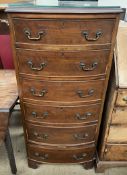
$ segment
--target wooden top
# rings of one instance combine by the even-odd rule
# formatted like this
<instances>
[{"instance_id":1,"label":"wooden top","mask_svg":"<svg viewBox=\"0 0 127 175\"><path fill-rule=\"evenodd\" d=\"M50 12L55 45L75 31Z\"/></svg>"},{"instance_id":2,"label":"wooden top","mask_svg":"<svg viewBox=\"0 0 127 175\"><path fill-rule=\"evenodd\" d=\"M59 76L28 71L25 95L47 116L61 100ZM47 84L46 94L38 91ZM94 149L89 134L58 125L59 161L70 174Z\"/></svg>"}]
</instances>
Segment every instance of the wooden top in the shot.
<instances>
[{"instance_id":1,"label":"wooden top","mask_svg":"<svg viewBox=\"0 0 127 175\"><path fill-rule=\"evenodd\" d=\"M116 52L116 72L117 84L119 87L120 88L127 88L127 22L121 22L119 26L117 38L117 43L116 50L115 54Z\"/></svg>"},{"instance_id":2,"label":"wooden top","mask_svg":"<svg viewBox=\"0 0 127 175\"><path fill-rule=\"evenodd\" d=\"M0 70L0 112L5 112L10 110L14 104L17 99L18 95L17 89L17 85L16 81L15 72L14 70Z\"/></svg>"}]
</instances>

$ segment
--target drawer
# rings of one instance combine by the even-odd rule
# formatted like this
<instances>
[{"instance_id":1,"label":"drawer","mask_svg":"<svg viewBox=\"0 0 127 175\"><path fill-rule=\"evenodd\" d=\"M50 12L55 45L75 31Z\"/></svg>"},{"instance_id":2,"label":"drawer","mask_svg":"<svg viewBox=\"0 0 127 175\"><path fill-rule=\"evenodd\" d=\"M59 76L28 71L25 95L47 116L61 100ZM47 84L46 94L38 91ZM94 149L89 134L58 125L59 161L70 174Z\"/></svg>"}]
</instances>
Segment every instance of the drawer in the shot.
<instances>
[{"instance_id":1,"label":"drawer","mask_svg":"<svg viewBox=\"0 0 127 175\"><path fill-rule=\"evenodd\" d=\"M34 160L35 160L39 162L58 163L78 163L88 161L94 159L95 153L95 147L93 145L89 147L85 147L78 149L80 148L71 147L73 148L69 148L66 150L58 148L60 147L53 149L55 148L50 148L50 149L45 147L41 147L37 145L36 146L34 145L28 144L28 158Z\"/></svg>"},{"instance_id":2,"label":"drawer","mask_svg":"<svg viewBox=\"0 0 127 175\"><path fill-rule=\"evenodd\" d=\"M20 78L22 79L21 85L22 83L22 95L25 100L38 100L38 102L40 101L55 102L55 101L60 103L61 102L84 102L101 100L102 98L103 93L105 85L105 81L104 79L93 81L95 80L91 81L87 82L88 81L50 81L36 80L24 79Z\"/></svg>"},{"instance_id":3,"label":"drawer","mask_svg":"<svg viewBox=\"0 0 127 175\"><path fill-rule=\"evenodd\" d=\"M93 142L95 142L96 130L96 124L86 126L74 127L64 127L56 126L58 127L43 126L35 125L26 123L27 140L30 142L37 142L41 144L51 144L55 145L60 144L66 145L75 144L87 144Z\"/></svg>"},{"instance_id":4,"label":"drawer","mask_svg":"<svg viewBox=\"0 0 127 175\"><path fill-rule=\"evenodd\" d=\"M111 144L110 145L106 145L106 147L104 157L105 160L114 161L127 161L127 145L123 144L125 145L120 144L122 145L118 144L114 144L116 145Z\"/></svg>"},{"instance_id":5,"label":"drawer","mask_svg":"<svg viewBox=\"0 0 127 175\"><path fill-rule=\"evenodd\" d=\"M60 124L82 124L92 122L97 122L100 112L101 104L92 104L88 106L89 105L71 106L56 106L40 105L35 105L27 103L24 103L24 106L25 120L32 122L35 122L39 124Z\"/></svg>"},{"instance_id":6,"label":"drawer","mask_svg":"<svg viewBox=\"0 0 127 175\"><path fill-rule=\"evenodd\" d=\"M127 126L125 125L118 126L120 125L116 126L118 125L114 126L116 125L112 125L110 128L109 134L107 140L108 142L113 143L127 143L127 133L126 135L127 131Z\"/></svg>"},{"instance_id":7,"label":"drawer","mask_svg":"<svg viewBox=\"0 0 127 175\"><path fill-rule=\"evenodd\" d=\"M125 89L119 89L118 92L116 103L116 105L121 106L127 106L127 90Z\"/></svg>"},{"instance_id":8,"label":"drawer","mask_svg":"<svg viewBox=\"0 0 127 175\"><path fill-rule=\"evenodd\" d=\"M13 18L14 32L15 42L19 43L40 44L56 44L54 45L60 44L68 45L88 44L92 44L90 45L97 44L107 44L111 43L112 35L115 24L115 19L86 19L80 20L70 19L31 19L15 18L14 20ZM20 34L19 36L19 32L20 30Z\"/></svg>"},{"instance_id":9,"label":"drawer","mask_svg":"<svg viewBox=\"0 0 127 175\"><path fill-rule=\"evenodd\" d=\"M109 54L109 50L91 51L75 51L63 52L43 51L29 50L17 49L17 56L19 64L19 73L22 74L32 75L34 76L53 77L59 76L60 77L66 76L77 77L82 77L95 76L102 75L106 74L107 69L107 65Z\"/></svg>"},{"instance_id":10,"label":"drawer","mask_svg":"<svg viewBox=\"0 0 127 175\"><path fill-rule=\"evenodd\" d=\"M115 107L112 114L112 125L125 125L126 124L127 126L127 107Z\"/></svg>"}]
</instances>

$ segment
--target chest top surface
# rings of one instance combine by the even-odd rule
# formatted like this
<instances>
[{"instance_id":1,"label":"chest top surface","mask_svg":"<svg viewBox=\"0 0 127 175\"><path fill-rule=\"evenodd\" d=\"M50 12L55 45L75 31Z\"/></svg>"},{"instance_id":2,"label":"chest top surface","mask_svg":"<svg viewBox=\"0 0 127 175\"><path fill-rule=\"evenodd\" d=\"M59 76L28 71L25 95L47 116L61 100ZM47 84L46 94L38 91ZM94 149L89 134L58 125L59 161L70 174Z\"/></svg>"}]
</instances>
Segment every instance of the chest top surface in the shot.
<instances>
[{"instance_id":1,"label":"chest top surface","mask_svg":"<svg viewBox=\"0 0 127 175\"><path fill-rule=\"evenodd\" d=\"M73 0L66 0L68 1L62 0L49 0L45 1L39 0L26 0L24 1L12 1L12 3L7 2L9 3L5 4L8 6L7 11L8 12L26 12L45 13L83 13L98 13L96 12L103 13L115 13L122 12L122 9L120 8L120 4L117 4L112 1L113 2L109 2L105 3L104 0L94 0L90 1L80 0L81 1L76 0L72 1Z\"/></svg>"}]
</instances>

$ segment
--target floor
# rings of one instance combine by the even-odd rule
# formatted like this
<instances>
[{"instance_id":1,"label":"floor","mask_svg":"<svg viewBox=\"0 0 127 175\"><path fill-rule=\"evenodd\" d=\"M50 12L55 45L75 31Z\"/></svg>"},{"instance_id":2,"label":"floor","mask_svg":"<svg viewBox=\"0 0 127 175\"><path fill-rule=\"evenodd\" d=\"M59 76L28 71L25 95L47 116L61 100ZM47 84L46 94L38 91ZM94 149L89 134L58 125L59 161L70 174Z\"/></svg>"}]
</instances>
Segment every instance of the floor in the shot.
<instances>
[{"instance_id":1,"label":"floor","mask_svg":"<svg viewBox=\"0 0 127 175\"><path fill-rule=\"evenodd\" d=\"M83 167L79 165L60 165L62 164L56 165L51 165L53 164L47 165L41 165L38 169L34 170L35 169L28 168L27 163L26 152L25 148L23 132L21 123L20 116L21 115L19 111L14 111L13 114L11 118L10 125L10 130L12 138L13 146L18 170L17 175L95 175L95 173L94 169L90 170L87 170L83 169ZM4 143L0 148L0 175L11 175L11 173L10 169L6 152L4 145ZM113 168L115 169L106 170L104 174L97 174L100 175L127 175L127 168Z\"/></svg>"}]
</instances>

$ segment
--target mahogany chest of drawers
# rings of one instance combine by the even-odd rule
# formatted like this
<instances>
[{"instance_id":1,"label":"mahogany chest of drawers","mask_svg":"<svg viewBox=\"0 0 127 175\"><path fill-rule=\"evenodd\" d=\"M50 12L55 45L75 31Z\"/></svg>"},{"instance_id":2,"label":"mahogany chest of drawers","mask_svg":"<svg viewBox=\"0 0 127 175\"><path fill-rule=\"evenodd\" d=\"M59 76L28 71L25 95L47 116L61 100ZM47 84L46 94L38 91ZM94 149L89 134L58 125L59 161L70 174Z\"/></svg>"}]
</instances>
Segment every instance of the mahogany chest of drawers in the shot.
<instances>
[{"instance_id":1,"label":"mahogany chest of drawers","mask_svg":"<svg viewBox=\"0 0 127 175\"><path fill-rule=\"evenodd\" d=\"M98 138L99 129L107 85L110 71L113 53L119 18L120 9L105 9L104 11L100 9L89 9L81 8L71 10L68 8L53 9L43 8L30 9L24 8L11 8L7 10L10 26L13 50L16 71L20 98L21 102L22 116L25 136L28 159L28 163L30 167L37 168L38 164L45 163L78 163L83 164L86 169L91 168L96 157L96 145Z\"/></svg>"},{"instance_id":2,"label":"mahogany chest of drawers","mask_svg":"<svg viewBox=\"0 0 127 175\"><path fill-rule=\"evenodd\" d=\"M103 117L103 125L102 123L103 128L102 133L100 139L98 153L99 151L99 159L97 162L97 172L104 172L105 168L127 166L127 75L126 77L127 70L127 66L126 51L127 47L126 43L127 37L127 25L125 22L121 22L119 28L117 38L117 44L116 44L114 56L115 60L115 65L112 69L112 73L110 77L110 81L109 85L108 90Z\"/></svg>"}]
</instances>

